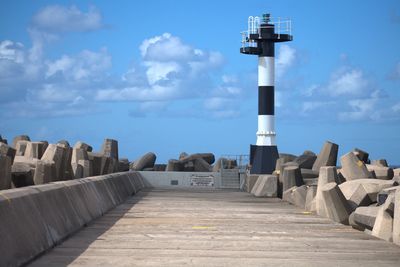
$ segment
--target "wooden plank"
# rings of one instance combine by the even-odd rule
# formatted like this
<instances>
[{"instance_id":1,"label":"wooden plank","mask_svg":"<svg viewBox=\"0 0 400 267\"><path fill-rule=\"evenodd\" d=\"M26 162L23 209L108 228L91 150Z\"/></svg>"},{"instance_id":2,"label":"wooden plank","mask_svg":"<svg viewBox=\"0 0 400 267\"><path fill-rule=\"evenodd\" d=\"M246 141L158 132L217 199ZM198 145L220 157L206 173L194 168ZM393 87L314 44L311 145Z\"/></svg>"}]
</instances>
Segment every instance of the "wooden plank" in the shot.
<instances>
[{"instance_id":1,"label":"wooden plank","mask_svg":"<svg viewBox=\"0 0 400 267\"><path fill-rule=\"evenodd\" d=\"M331 221L303 211L278 199L255 198L244 192L221 190L157 190L141 192L96 221L32 263L32 266L58 266L62 265L79 266L173 266L186 265L209 266L365 266L400 266L400 247Z\"/></svg>"}]
</instances>

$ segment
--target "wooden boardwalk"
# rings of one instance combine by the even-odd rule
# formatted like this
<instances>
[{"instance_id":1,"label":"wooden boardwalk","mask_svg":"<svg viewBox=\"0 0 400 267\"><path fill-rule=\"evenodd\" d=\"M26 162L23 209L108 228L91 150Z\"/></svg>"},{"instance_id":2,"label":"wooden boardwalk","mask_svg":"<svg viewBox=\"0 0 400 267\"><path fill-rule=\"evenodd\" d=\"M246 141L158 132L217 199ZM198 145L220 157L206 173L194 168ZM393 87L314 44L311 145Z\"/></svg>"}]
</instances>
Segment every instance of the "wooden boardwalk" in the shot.
<instances>
[{"instance_id":1,"label":"wooden boardwalk","mask_svg":"<svg viewBox=\"0 0 400 267\"><path fill-rule=\"evenodd\" d=\"M73 236L32 263L32 266L179 266L187 265L194 266L372 266L400 266L400 247L331 221L305 212L278 199L255 198L249 194L242 192L216 190L210 191L206 190L188 191L154 189L141 192Z\"/></svg>"}]
</instances>

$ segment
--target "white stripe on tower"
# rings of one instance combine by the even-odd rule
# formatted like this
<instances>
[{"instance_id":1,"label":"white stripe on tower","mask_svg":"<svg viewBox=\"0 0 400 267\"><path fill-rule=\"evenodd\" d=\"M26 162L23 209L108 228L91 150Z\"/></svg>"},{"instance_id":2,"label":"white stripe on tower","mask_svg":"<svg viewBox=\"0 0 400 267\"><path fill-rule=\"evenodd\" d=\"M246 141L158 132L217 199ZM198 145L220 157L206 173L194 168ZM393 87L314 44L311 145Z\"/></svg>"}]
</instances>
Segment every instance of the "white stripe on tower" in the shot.
<instances>
[{"instance_id":1,"label":"white stripe on tower","mask_svg":"<svg viewBox=\"0 0 400 267\"><path fill-rule=\"evenodd\" d=\"M276 134L275 132L274 117L274 107L269 107L268 109L273 111L266 114L263 111L260 115L260 109L259 107L258 122L257 140L256 145L259 146L276 146L275 138ZM272 87L272 90L274 90L274 57L269 57L259 56L258 69L258 77L259 95L261 90L266 90L265 86ZM259 105L265 107L268 105L274 105L274 99L267 99L259 96ZM266 96L271 94L265 94Z\"/></svg>"},{"instance_id":2,"label":"white stripe on tower","mask_svg":"<svg viewBox=\"0 0 400 267\"><path fill-rule=\"evenodd\" d=\"M269 57L259 56L258 59L258 86L274 86L274 57Z\"/></svg>"}]
</instances>

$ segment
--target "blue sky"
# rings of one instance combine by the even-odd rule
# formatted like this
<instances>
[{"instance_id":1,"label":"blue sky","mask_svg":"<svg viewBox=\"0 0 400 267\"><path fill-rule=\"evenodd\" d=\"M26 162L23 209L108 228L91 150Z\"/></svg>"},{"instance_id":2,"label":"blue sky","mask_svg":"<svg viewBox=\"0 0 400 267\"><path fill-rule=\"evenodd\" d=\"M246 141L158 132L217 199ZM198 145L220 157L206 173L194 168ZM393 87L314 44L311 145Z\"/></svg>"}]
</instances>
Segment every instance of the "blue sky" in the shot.
<instances>
[{"instance_id":1,"label":"blue sky","mask_svg":"<svg viewBox=\"0 0 400 267\"><path fill-rule=\"evenodd\" d=\"M257 57L239 54L240 31L247 29L247 17L267 12L292 19L294 41L276 45L276 119L277 141L280 152L299 154L308 149L318 153L325 139L338 143L341 155L356 147L369 151L372 158L387 158L390 164L400 164L400 1L153 1L2 1L0 11L0 134L10 140L17 134L27 134L34 140L46 139L52 142L67 138L72 144L81 139L99 149L104 138L113 138L119 140L120 154L132 160L145 152L154 151L158 156L158 163L178 156L180 152L213 152L218 156L224 154L247 154L251 143L255 144L257 125Z\"/></svg>"}]
</instances>

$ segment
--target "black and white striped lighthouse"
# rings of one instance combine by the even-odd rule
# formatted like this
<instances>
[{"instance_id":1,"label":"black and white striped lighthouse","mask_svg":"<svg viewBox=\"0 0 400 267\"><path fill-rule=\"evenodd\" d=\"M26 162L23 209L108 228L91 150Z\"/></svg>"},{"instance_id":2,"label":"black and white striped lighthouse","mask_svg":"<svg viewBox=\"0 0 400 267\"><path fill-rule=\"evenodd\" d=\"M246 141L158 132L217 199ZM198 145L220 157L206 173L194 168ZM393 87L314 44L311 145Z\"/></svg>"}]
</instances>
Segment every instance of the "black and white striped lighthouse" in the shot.
<instances>
[{"instance_id":1,"label":"black and white striped lighthouse","mask_svg":"<svg viewBox=\"0 0 400 267\"><path fill-rule=\"evenodd\" d=\"M242 33L242 46L239 51L244 54L258 55L258 123L257 140L256 145L250 145L250 162L251 168L250 173L259 174L271 174L275 169L276 161L279 156L275 138L276 138L275 127L274 87L275 81L275 59L274 61L275 51L274 47L276 42L284 42L293 40L291 33L291 20L277 18L274 22L269 14L263 14L261 21L259 17L250 16L248 19L248 30Z\"/></svg>"}]
</instances>

